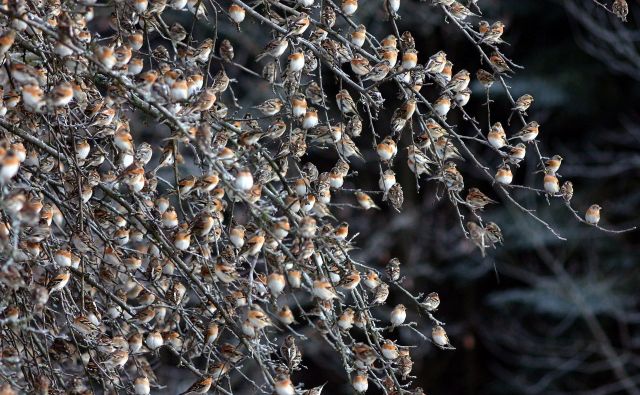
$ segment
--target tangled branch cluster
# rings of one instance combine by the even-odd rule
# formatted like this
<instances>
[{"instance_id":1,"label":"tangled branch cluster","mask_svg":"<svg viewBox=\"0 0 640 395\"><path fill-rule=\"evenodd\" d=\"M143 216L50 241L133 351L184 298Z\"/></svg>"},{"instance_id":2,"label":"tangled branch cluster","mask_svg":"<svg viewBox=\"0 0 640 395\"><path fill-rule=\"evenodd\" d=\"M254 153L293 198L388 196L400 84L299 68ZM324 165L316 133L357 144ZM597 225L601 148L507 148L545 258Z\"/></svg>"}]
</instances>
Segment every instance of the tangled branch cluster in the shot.
<instances>
[{"instance_id":1,"label":"tangled branch cluster","mask_svg":"<svg viewBox=\"0 0 640 395\"><path fill-rule=\"evenodd\" d=\"M457 210L463 230L482 252L503 242L499 225L481 220L482 208L495 201L476 188L467 188L455 163L466 158L490 180L505 199L561 237L542 219L511 197L514 188L563 200L577 219L598 227L600 206L592 205L584 218L571 207L572 183L559 184L560 156L542 157L536 140L541 126L525 117L534 97L512 98L504 78L519 68L500 51L504 24L480 22L478 31L466 21L479 15L479 5L440 0L424 9L441 13L477 49L483 65L476 75L487 94L488 133L464 109L471 96L471 72L457 71L442 50L420 64L411 32L398 33L400 0L386 0L385 8L393 34L380 41L357 22L358 1L260 1L252 7L240 0L224 5L212 0L130 0L117 2L24 0L7 2L0 10L3 29L0 42L2 98L0 125L2 131L0 177L2 210L0 220L2 358L0 372L4 392L71 393L101 392L146 394L163 388L151 366L165 353L198 377L186 393L231 393L242 384L255 393L320 394L322 387L308 389L294 379L302 365L301 342L314 337L335 351L356 392L365 392L370 383L389 394L422 393L412 385L410 348L387 337L384 329L406 328L443 349L452 349L443 326L432 314L441 302L436 293L414 295L403 287L399 260L391 259L384 272L352 259L348 224L336 221L331 208L346 205L366 210L378 208L375 198L401 211L404 191L395 176L396 156L406 151L406 162L418 185L422 177L434 182ZM229 39L207 38L199 41L193 36L194 24L233 25L239 29L253 19L271 39L257 59L264 67L260 73L234 59L237 50ZM497 83L506 94L522 129L508 138L501 122L490 123L490 88ZM381 191L348 190L342 185L355 174L349 167L371 156L377 154ZM271 86L273 97L249 110L242 110L232 87L240 77ZM512 184L513 173L529 150L535 154L544 173L541 188ZM373 123L384 109L383 84L393 89L402 99L387 130L376 130ZM323 172L310 160L317 149L329 149L339 157L330 171ZM406 320L408 308L432 320L433 332L427 337ZM448 113L458 113L476 134L463 135L447 122ZM480 148L492 150L498 160L495 173L474 154ZM413 305L382 309L391 291L411 300ZM155 141L133 141L144 121L152 125ZM167 14L189 14L190 25L165 22ZM340 86L336 95L325 92L333 81ZM331 203L337 195L354 203ZM371 135L371 148L360 136Z\"/></svg>"}]
</instances>

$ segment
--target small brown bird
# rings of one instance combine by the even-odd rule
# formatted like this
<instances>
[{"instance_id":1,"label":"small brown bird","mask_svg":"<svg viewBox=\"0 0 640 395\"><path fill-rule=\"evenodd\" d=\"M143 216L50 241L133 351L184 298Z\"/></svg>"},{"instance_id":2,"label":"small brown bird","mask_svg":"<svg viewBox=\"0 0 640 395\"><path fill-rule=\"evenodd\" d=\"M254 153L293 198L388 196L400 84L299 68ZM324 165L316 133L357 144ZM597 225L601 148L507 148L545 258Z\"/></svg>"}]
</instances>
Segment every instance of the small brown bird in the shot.
<instances>
[{"instance_id":1,"label":"small brown bird","mask_svg":"<svg viewBox=\"0 0 640 395\"><path fill-rule=\"evenodd\" d=\"M517 99L513 108L511 109L514 111L518 111L522 113L525 113L530 107L534 101L534 99L532 95L528 94L524 94Z\"/></svg>"},{"instance_id":2,"label":"small brown bird","mask_svg":"<svg viewBox=\"0 0 640 395\"><path fill-rule=\"evenodd\" d=\"M545 163L545 170L555 175L558 171L561 165L563 160L562 156L558 155L554 155L552 158L548 159Z\"/></svg>"},{"instance_id":3,"label":"small brown bird","mask_svg":"<svg viewBox=\"0 0 640 395\"><path fill-rule=\"evenodd\" d=\"M539 124L535 121L531 121L526 125L517 133L509 139L519 138L522 142L531 142L535 140L539 133Z\"/></svg>"},{"instance_id":4,"label":"small brown bird","mask_svg":"<svg viewBox=\"0 0 640 395\"><path fill-rule=\"evenodd\" d=\"M425 67L425 72L433 74L437 74L442 73L445 67L447 61L446 57L448 57L444 51L440 51L430 57Z\"/></svg>"},{"instance_id":5,"label":"small brown bird","mask_svg":"<svg viewBox=\"0 0 640 395\"><path fill-rule=\"evenodd\" d=\"M507 145L507 141L506 134L501 123L497 121L491 128L491 129L487 135L487 140L494 148L499 149Z\"/></svg>"},{"instance_id":6,"label":"small brown bird","mask_svg":"<svg viewBox=\"0 0 640 395\"><path fill-rule=\"evenodd\" d=\"M597 204L592 204L587 210L585 216L585 221L589 224L596 226L600 220L601 213L600 215L601 207Z\"/></svg>"},{"instance_id":7,"label":"small brown bird","mask_svg":"<svg viewBox=\"0 0 640 395\"><path fill-rule=\"evenodd\" d=\"M234 3L230 5L228 10L229 16L238 26L245 18L245 9L240 6Z\"/></svg>"},{"instance_id":8,"label":"small brown bird","mask_svg":"<svg viewBox=\"0 0 640 395\"><path fill-rule=\"evenodd\" d=\"M368 389L368 378L366 372L360 372L352 377L352 385L355 391L359 393L365 393Z\"/></svg>"},{"instance_id":9,"label":"small brown bird","mask_svg":"<svg viewBox=\"0 0 640 395\"><path fill-rule=\"evenodd\" d=\"M351 34L351 43L356 46L361 48L364 44L366 40L366 29L365 25L361 24L356 27L356 28Z\"/></svg>"},{"instance_id":10,"label":"small brown bird","mask_svg":"<svg viewBox=\"0 0 640 395\"><path fill-rule=\"evenodd\" d=\"M193 384L185 391L180 394L185 395L206 394L209 390L213 382L213 378L210 376L206 376Z\"/></svg>"},{"instance_id":11,"label":"small brown bird","mask_svg":"<svg viewBox=\"0 0 640 395\"><path fill-rule=\"evenodd\" d=\"M565 202L570 202L573 196L573 185L571 181L565 181L561 187L560 192Z\"/></svg>"},{"instance_id":12,"label":"small brown bird","mask_svg":"<svg viewBox=\"0 0 640 395\"><path fill-rule=\"evenodd\" d=\"M508 73L512 73L513 71L509 66L507 62L499 53L495 52L493 52L490 57L490 61L493 68L496 72L501 74Z\"/></svg>"},{"instance_id":13,"label":"small brown bird","mask_svg":"<svg viewBox=\"0 0 640 395\"><path fill-rule=\"evenodd\" d=\"M613 4L612 5L612 10L615 15L623 21L626 22L629 11L628 5L626 0L614 0Z\"/></svg>"},{"instance_id":14,"label":"small brown bird","mask_svg":"<svg viewBox=\"0 0 640 395\"><path fill-rule=\"evenodd\" d=\"M477 79L483 87L487 90L489 90L495 81L494 75L490 73L483 69L479 69L476 74Z\"/></svg>"},{"instance_id":15,"label":"small brown bird","mask_svg":"<svg viewBox=\"0 0 640 395\"><path fill-rule=\"evenodd\" d=\"M482 210L486 205L491 204L497 204L497 202L491 199L479 190L478 188L473 187L469 189L469 190L465 199L466 202L472 210Z\"/></svg>"},{"instance_id":16,"label":"small brown bird","mask_svg":"<svg viewBox=\"0 0 640 395\"><path fill-rule=\"evenodd\" d=\"M450 343L449 339L443 327L438 325L432 329L432 338L435 344L439 347L443 349L449 349L453 348Z\"/></svg>"},{"instance_id":17,"label":"small brown bird","mask_svg":"<svg viewBox=\"0 0 640 395\"><path fill-rule=\"evenodd\" d=\"M550 195L556 195L560 190L560 186L558 178L556 177L554 173L550 171L546 171L546 174L545 174L543 183L545 191Z\"/></svg>"},{"instance_id":18,"label":"small brown bird","mask_svg":"<svg viewBox=\"0 0 640 395\"><path fill-rule=\"evenodd\" d=\"M358 1L356 0L342 0L341 7L341 9L345 16L351 16L355 13L358 8Z\"/></svg>"},{"instance_id":19,"label":"small brown bird","mask_svg":"<svg viewBox=\"0 0 640 395\"><path fill-rule=\"evenodd\" d=\"M436 292L432 292L427 295L422 303L426 308L429 311L433 311L437 310L437 309L440 304L440 300L439 296Z\"/></svg>"},{"instance_id":20,"label":"small brown bird","mask_svg":"<svg viewBox=\"0 0 640 395\"><path fill-rule=\"evenodd\" d=\"M513 174L511 170L508 165L504 165L498 169L494 179L501 184L510 185L513 179Z\"/></svg>"},{"instance_id":21,"label":"small brown bird","mask_svg":"<svg viewBox=\"0 0 640 395\"><path fill-rule=\"evenodd\" d=\"M391 326L390 330L392 330L396 327L402 325L406 319L406 308L403 304L399 304L395 306L395 308L391 311L390 320Z\"/></svg>"}]
</instances>

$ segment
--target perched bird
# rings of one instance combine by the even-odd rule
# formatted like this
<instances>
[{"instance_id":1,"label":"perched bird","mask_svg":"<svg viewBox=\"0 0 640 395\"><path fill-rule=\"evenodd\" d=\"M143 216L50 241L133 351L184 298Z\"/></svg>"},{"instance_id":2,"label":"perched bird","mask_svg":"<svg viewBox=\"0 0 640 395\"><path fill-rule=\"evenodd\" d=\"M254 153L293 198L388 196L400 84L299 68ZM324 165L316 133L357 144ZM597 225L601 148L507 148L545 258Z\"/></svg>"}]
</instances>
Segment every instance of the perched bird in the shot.
<instances>
[{"instance_id":1,"label":"perched bird","mask_svg":"<svg viewBox=\"0 0 640 395\"><path fill-rule=\"evenodd\" d=\"M502 74L508 73L512 73L513 71L509 66L506 60L498 52L493 52L490 57L490 61L491 65L496 72Z\"/></svg>"},{"instance_id":2,"label":"perched bird","mask_svg":"<svg viewBox=\"0 0 640 395\"><path fill-rule=\"evenodd\" d=\"M545 170L555 175L558 171L561 165L563 160L562 156L558 155L554 155L549 159L545 162Z\"/></svg>"},{"instance_id":3,"label":"perched bird","mask_svg":"<svg viewBox=\"0 0 640 395\"><path fill-rule=\"evenodd\" d=\"M573 196L573 185L571 181L565 181L562 185L560 191L561 194L565 202L570 202Z\"/></svg>"},{"instance_id":4,"label":"perched bird","mask_svg":"<svg viewBox=\"0 0 640 395\"><path fill-rule=\"evenodd\" d=\"M485 235L492 245L499 244L503 244L503 237L502 232L499 226L494 222L488 222L485 226Z\"/></svg>"},{"instance_id":5,"label":"perched bird","mask_svg":"<svg viewBox=\"0 0 640 395\"><path fill-rule=\"evenodd\" d=\"M366 372L361 372L353 376L352 381L352 386L355 391L359 393L365 393L368 389L368 378Z\"/></svg>"},{"instance_id":6,"label":"perched bird","mask_svg":"<svg viewBox=\"0 0 640 395\"><path fill-rule=\"evenodd\" d=\"M517 164L519 163L525 158L526 154L526 145L522 143L518 143L518 144L510 149L508 156L508 161L513 164Z\"/></svg>"},{"instance_id":7,"label":"perched bird","mask_svg":"<svg viewBox=\"0 0 640 395\"><path fill-rule=\"evenodd\" d=\"M504 32L504 27L505 27L504 23L500 21L496 21L488 28L486 32L482 33L481 43L485 43L491 45L499 44L503 42L501 38Z\"/></svg>"},{"instance_id":8,"label":"perched bird","mask_svg":"<svg viewBox=\"0 0 640 395\"><path fill-rule=\"evenodd\" d=\"M377 146L377 151L378 155L383 162L389 162L394 158L397 153L397 145L391 136L386 136Z\"/></svg>"},{"instance_id":9,"label":"perched bird","mask_svg":"<svg viewBox=\"0 0 640 395\"><path fill-rule=\"evenodd\" d=\"M544 181L543 183L545 191L550 195L554 195L558 194L560 190L560 186L558 178L556 177L554 173L550 171L546 171L546 173L544 176Z\"/></svg>"},{"instance_id":10,"label":"perched bird","mask_svg":"<svg viewBox=\"0 0 640 395\"><path fill-rule=\"evenodd\" d=\"M526 125L517 133L510 138L512 139L517 138L524 142L530 143L535 140L539 133L539 124L535 121L531 121Z\"/></svg>"},{"instance_id":11,"label":"perched bird","mask_svg":"<svg viewBox=\"0 0 640 395\"><path fill-rule=\"evenodd\" d=\"M500 183L506 185L512 184L511 183L513 179L513 174L511 170L508 165L504 165L498 169L495 176L495 180Z\"/></svg>"},{"instance_id":12,"label":"perched bird","mask_svg":"<svg viewBox=\"0 0 640 395\"><path fill-rule=\"evenodd\" d=\"M273 116L280 112L284 104L279 98L274 98L276 99L271 99L267 100L259 105L254 107L260 111L263 115L268 116Z\"/></svg>"},{"instance_id":13,"label":"perched bird","mask_svg":"<svg viewBox=\"0 0 640 395\"><path fill-rule=\"evenodd\" d=\"M245 17L245 9L240 6L234 3L229 6L228 13L230 18L238 25L244 21Z\"/></svg>"},{"instance_id":14,"label":"perched bird","mask_svg":"<svg viewBox=\"0 0 640 395\"><path fill-rule=\"evenodd\" d=\"M348 91L342 88L336 95L336 103L340 111L345 114L351 114L349 113L358 114L357 110L356 105L354 101Z\"/></svg>"},{"instance_id":15,"label":"perched bird","mask_svg":"<svg viewBox=\"0 0 640 395\"><path fill-rule=\"evenodd\" d=\"M469 17L478 17L478 15L469 10L469 9L457 1L453 1L453 3L449 6L449 10L454 17L462 21Z\"/></svg>"},{"instance_id":16,"label":"perched bird","mask_svg":"<svg viewBox=\"0 0 640 395\"><path fill-rule=\"evenodd\" d=\"M441 96L435 101L433 106L435 114L442 118L446 118L448 113L451 108L451 97L445 94Z\"/></svg>"},{"instance_id":17,"label":"perched bird","mask_svg":"<svg viewBox=\"0 0 640 395\"><path fill-rule=\"evenodd\" d=\"M350 35L352 44L358 47L362 47L364 44L366 40L366 29L365 25L359 24L356 28Z\"/></svg>"},{"instance_id":18,"label":"perched bird","mask_svg":"<svg viewBox=\"0 0 640 395\"><path fill-rule=\"evenodd\" d=\"M434 343L439 347L444 349L448 349L452 348L448 337L445 330L442 326L436 325L432 330L432 338Z\"/></svg>"},{"instance_id":19,"label":"perched bird","mask_svg":"<svg viewBox=\"0 0 640 395\"><path fill-rule=\"evenodd\" d=\"M210 376L206 376L193 384L185 391L180 394L185 395L204 394L208 392L213 382L213 378Z\"/></svg>"},{"instance_id":20,"label":"perched bird","mask_svg":"<svg viewBox=\"0 0 640 395\"><path fill-rule=\"evenodd\" d=\"M593 225L597 225L600 220L600 215L601 207L596 204L592 204L587 210L585 216L585 221L589 224Z\"/></svg>"},{"instance_id":21,"label":"perched bird","mask_svg":"<svg viewBox=\"0 0 640 395\"><path fill-rule=\"evenodd\" d=\"M514 111L518 111L522 113L525 113L529 108L534 101L534 97L529 94L524 94L517 99L513 108L511 109Z\"/></svg>"},{"instance_id":22,"label":"perched bird","mask_svg":"<svg viewBox=\"0 0 640 395\"><path fill-rule=\"evenodd\" d=\"M611 7L614 14L623 21L625 22L627 21L627 17L629 10L628 5L626 0L614 0L614 1Z\"/></svg>"},{"instance_id":23,"label":"perched bird","mask_svg":"<svg viewBox=\"0 0 640 395\"><path fill-rule=\"evenodd\" d=\"M382 81L388 74L391 70L391 65L388 60L384 60L379 63L375 65L368 74L364 76L363 81L367 81L370 80L376 82Z\"/></svg>"},{"instance_id":24,"label":"perched bird","mask_svg":"<svg viewBox=\"0 0 640 395\"><path fill-rule=\"evenodd\" d=\"M358 8L358 1L356 0L342 0L341 7L341 9L345 16L351 16L355 13Z\"/></svg>"},{"instance_id":25,"label":"perched bird","mask_svg":"<svg viewBox=\"0 0 640 395\"><path fill-rule=\"evenodd\" d=\"M489 90L495 81L494 75L490 73L483 69L479 69L476 74L476 77L478 81L486 90Z\"/></svg>"},{"instance_id":26,"label":"perched bird","mask_svg":"<svg viewBox=\"0 0 640 395\"><path fill-rule=\"evenodd\" d=\"M399 326L403 324L406 318L406 308L403 304L399 304L395 306L395 307L391 312L390 318L391 326L391 330L395 327Z\"/></svg>"},{"instance_id":27,"label":"perched bird","mask_svg":"<svg viewBox=\"0 0 640 395\"><path fill-rule=\"evenodd\" d=\"M285 52L288 47L289 43L287 39L283 37L278 37L268 43L263 51L256 57L256 61L259 61L265 57L270 56L274 58L279 58Z\"/></svg>"},{"instance_id":28,"label":"perched bird","mask_svg":"<svg viewBox=\"0 0 640 395\"><path fill-rule=\"evenodd\" d=\"M292 17L288 25L289 32L285 35L285 37L302 35L307 29L310 25L310 19L307 13L301 12L296 16Z\"/></svg>"},{"instance_id":29,"label":"perched bird","mask_svg":"<svg viewBox=\"0 0 640 395\"><path fill-rule=\"evenodd\" d=\"M445 87L445 92L451 92L449 91L458 92L467 89L470 82L470 74L467 70L463 69L454 75L447 85Z\"/></svg>"},{"instance_id":30,"label":"perched bird","mask_svg":"<svg viewBox=\"0 0 640 395\"><path fill-rule=\"evenodd\" d=\"M426 308L429 311L433 311L437 310L437 309L440 304L440 300L439 296L436 292L432 292L427 295L422 303Z\"/></svg>"},{"instance_id":31,"label":"perched bird","mask_svg":"<svg viewBox=\"0 0 640 395\"><path fill-rule=\"evenodd\" d=\"M275 390L277 395L295 395L296 391L288 374L279 374L275 379Z\"/></svg>"},{"instance_id":32,"label":"perched bird","mask_svg":"<svg viewBox=\"0 0 640 395\"><path fill-rule=\"evenodd\" d=\"M491 128L491 129L487 135L487 140L494 148L499 149L507 145L507 141L506 134L501 123L497 121Z\"/></svg>"},{"instance_id":33,"label":"perched bird","mask_svg":"<svg viewBox=\"0 0 640 395\"><path fill-rule=\"evenodd\" d=\"M482 210L486 205L491 204L497 204L496 200L493 200L488 197L477 188L473 187L469 189L469 190L465 199L466 202L472 210Z\"/></svg>"},{"instance_id":34,"label":"perched bird","mask_svg":"<svg viewBox=\"0 0 640 395\"><path fill-rule=\"evenodd\" d=\"M447 61L446 54L444 51L440 51L430 57L425 67L425 72L435 74L441 73L444 69Z\"/></svg>"},{"instance_id":35,"label":"perched bird","mask_svg":"<svg viewBox=\"0 0 640 395\"><path fill-rule=\"evenodd\" d=\"M373 199L367 194L363 192L355 192L355 195L358 202L360 206L366 210L372 209L372 208L376 209L380 209L375 203Z\"/></svg>"}]
</instances>

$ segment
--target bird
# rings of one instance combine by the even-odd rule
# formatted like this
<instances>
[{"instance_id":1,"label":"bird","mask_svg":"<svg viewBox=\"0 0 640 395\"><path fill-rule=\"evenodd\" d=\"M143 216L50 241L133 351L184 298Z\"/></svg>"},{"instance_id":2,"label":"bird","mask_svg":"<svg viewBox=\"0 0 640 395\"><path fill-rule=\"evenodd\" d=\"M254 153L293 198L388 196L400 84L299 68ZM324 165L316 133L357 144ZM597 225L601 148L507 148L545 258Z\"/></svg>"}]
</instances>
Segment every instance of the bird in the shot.
<instances>
[{"instance_id":1,"label":"bird","mask_svg":"<svg viewBox=\"0 0 640 395\"><path fill-rule=\"evenodd\" d=\"M562 185L560 191L561 194L565 202L570 202L573 196L573 183L570 181L565 181Z\"/></svg>"},{"instance_id":2,"label":"bird","mask_svg":"<svg viewBox=\"0 0 640 395\"><path fill-rule=\"evenodd\" d=\"M285 37L277 37L268 43L263 51L256 57L256 61L259 61L265 57L270 56L274 58L279 58L286 50L288 48L289 42Z\"/></svg>"},{"instance_id":3,"label":"bird","mask_svg":"<svg viewBox=\"0 0 640 395\"><path fill-rule=\"evenodd\" d=\"M558 171L561 165L563 160L562 156L558 155L553 155L551 158L546 161L545 162L545 171L549 171L551 173L555 175Z\"/></svg>"},{"instance_id":4,"label":"bird","mask_svg":"<svg viewBox=\"0 0 640 395\"><path fill-rule=\"evenodd\" d=\"M49 294L54 293L52 292L60 291L66 286L70 279L71 275L69 271L64 270L51 279L47 287Z\"/></svg>"},{"instance_id":5,"label":"bird","mask_svg":"<svg viewBox=\"0 0 640 395\"><path fill-rule=\"evenodd\" d=\"M512 147L511 148L508 155L508 161L513 164L518 164L525 158L526 154L526 145L522 143L518 143L516 146Z\"/></svg>"},{"instance_id":6,"label":"bird","mask_svg":"<svg viewBox=\"0 0 640 395\"><path fill-rule=\"evenodd\" d=\"M539 133L539 124L535 121L531 121L526 125L518 132L513 136L509 139L517 138L524 142L530 143L535 140Z\"/></svg>"},{"instance_id":7,"label":"bird","mask_svg":"<svg viewBox=\"0 0 640 395\"><path fill-rule=\"evenodd\" d=\"M628 4L626 0L614 0L613 4L612 4L611 8L614 14L624 22L628 21L627 20L627 16L629 11Z\"/></svg>"},{"instance_id":8,"label":"bird","mask_svg":"<svg viewBox=\"0 0 640 395\"><path fill-rule=\"evenodd\" d=\"M452 348L448 337L443 327L439 325L432 328L432 338L434 343L439 347L444 349L448 349Z\"/></svg>"},{"instance_id":9,"label":"bird","mask_svg":"<svg viewBox=\"0 0 640 395\"><path fill-rule=\"evenodd\" d=\"M352 381L352 386L356 392L361 393L365 393L368 389L368 378L366 372L361 372L353 376Z\"/></svg>"},{"instance_id":10,"label":"bird","mask_svg":"<svg viewBox=\"0 0 640 395\"><path fill-rule=\"evenodd\" d=\"M481 43L485 43L491 45L500 44L504 42L501 38L504 32L504 27L505 27L504 23L500 21L495 21L483 35L480 41Z\"/></svg>"},{"instance_id":11,"label":"bird","mask_svg":"<svg viewBox=\"0 0 640 395\"><path fill-rule=\"evenodd\" d=\"M280 112L284 104L281 99L277 98L267 100L259 105L255 106L254 108L258 109L263 115L268 116L273 116Z\"/></svg>"},{"instance_id":12,"label":"bird","mask_svg":"<svg viewBox=\"0 0 640 395\"><path fill-rule=\"evenodd\" d=\"M350 157L354 156L364 161L364 159L358 147L348 135L343 135L341 139L336 143L336 147L339 153L346 159L350 158Z\"/></svg>"},{"instance_id":13,"label":"bird","mask_svg":"<svg viewBox=\"0 0 640 395\"><path fill-rule=\"evenodd\" d=\"M534 100L533 96L529 94L524 94L517 99L512 110L514 111L518 111L522 113L526 113L526 112L532 104Z\"/></svg>"},{"instance_id":14,"label":"bird","mask_svg":"<svg viewBox=\"0 0 640 395\"><path fill-rule=\"evenodd\" d=\"M356 11L358 8L358 1L356 0L342 0L341 5L341 9L344 15L348 17L353 15Z\"/></svg>"},{"instance_id":15,"label":"bird","mask_svg":"<svg viewBox=\"0 0 640 395\"><path fill-rule=\"evenodd\" d=\"M444 51L440 51L430 57L425 67L425 72L433 74L437 74L442 73L445 67L447 60L446 54Z\"/></svg>"},{"instance_id":16,"label":"bird","mask_svg":"<svg viewBox=\"0 0 640 395\"><path fill-rule=\"evenodd\" d=\"M439 296L436 292L432 292L427 295L422 303L429 312L433 311L437 310L437 309L440 304L440 300Z\"/></svg>"},{"instance_id":17,"label":"bird","mask_svg":"<svg viewBox=\"0 0 640 395\"><path fill-rule=\"evenodd\" d=\"M366 40L366 29L365 25L361 24L360 23L350 35L350 40L352 44L358 47L362 47L364 44Z\"/></svg>"},{"instance_id":18,"label":"bird","mask_svg":"<svg viewBox=\"0 0 640 395\"><path fill-rule=\"evenodd\" d=\"M371 72L372 68L370 65L369 60L365 58L358 54L356 54L350 61L351 68L354 73L359 76L364 76Z\"/></svg>"},{"instance_id":19,"label":"bird","mask_svg":"<svg viewBox=\"0 0 640 395\"><path fill-rule=\"evenodd\" d=\"M391 136L386 136L377 146L377 151L378 155L383 162L389 162L396 156L397 152L397 145Z\"/></svg>"},{"instance_id":20,"label":"bird","mask_svg":"<svg viewBox=\"0 0 640 395\"><path fill-rule=\"evenodd\" d=\"M472 92L472 90L468 88L459 91L455 93L454 97L454 101L457 106L459 107L463 107L467 105L470 99Z\"/></svg>"},{"instance_id":21,"label":"bird","mask_svg":"<svg viewBox=\"0 0 640 395\"><path fill-rule=\"evenodd\" d=\"M336 95L336 103L340 111L345 114L358 114L355 102L354 101L349 93L346 89L341 89Z\"/></svg>"},{"instance_id":22,"label":"bird","mask_svg":"<svg viewBox=\"0 0 640 395\"><path fill-rule=\"evenodd\" d=\"M478 81L485 89L485 90L489 90L495 81L493 74L492 74L487 71L483 69L479 69L476 74L476 77Z\"/></svg>"},{"instance_id":23,"label":"bird","mask_svg":"<svg viewBox=\"0 0 640 395\"><path fill-rule=\"evenodd\" d=\"M307 29L310 25L310 19L308 14L304 12L300 12L297 16L292 16L290 21L288 25L288 32L284 38L291 36L298 36L303 34Z\"/></svg>"},{"instance_id":24,"label":"bird","mask_svg":"<svg viewBox=\"0 0 640 395\"><path fill-rule=\"evenodd\" d=\"M494 222L488 222L485 226L485 235L492 245L499 244L503 244L503 237L502 232L499 226Z\"/></svg>"},{"instance_id":25,"label":"bird","mask_svg":"<svg viewBox=\"0 0 640 395\"><path fill-rule=\"evenodd\" d=\"M228 11L229 17L238 25L244 21L245 17L245 9L240 6L234 3L229 6Z\"/></svg>"},{"instance_id":26,"label":"bird","mask_svg":"<svg viewBox=\"0 0 640 395\"><path fill-rule=\"evenodd\" d=\"M290 378L288 374L281 373L275 377L275 384L274 384L277 395L295 395L296 391Z\"/></svg>"},{"instance_id":27,"label":"bird","mask_svg":"<svg viewBox=\"0 0 640 395\"><path fill-rule=\"evenodd\" d=\"M553 196L559 193L560 187L559 181L555 174L551 171L546 171L544 177L543 185L545 190L548 194Z\"/></svg>"},{"instance_id":28,"label":"bird","mask_svg":"<svg viewBox=\"0 0 640 395\"><path fill-rule=\"evenodd\" d=\"M486 205L491 204L497 204L496 200L493 200L488 197L476 187L471 187L473 188L469 188L467 195L465 199L466 202L472 210L482 210Z\"/></svg>"},{"instance_id":29,"label":"bird","mask_svg":"<svg viewBox=\"0 0 640 395\"><path fill-rule=\"evenodd\" d=\"M511 170L508 165L505 164L498 169L494 177L497 182L504 185L510 185L513 179L513 174Z\"/></svg>"},{"instance_id":30,"label":"bird","mask_svg":"<svg viewBox=\"0 0 640 395\"><path fill-rule=\"evenodd\" d=\"M462 69L452 77L452 78L445 87L444 91L447 92L453 91L454 92L459 92L463 90L467 89L470 82L470 74L466 69Z\"/></svg>"},{"instance_id":31,"label":"bird","mask_svg":"<svg viewBox=\"0 0 640 395\"><path fill-rule=\"evenodd\" d=\"M406 307L402 304L397 304L391 312L390 316L390 320L391 326L390 330L393 330L394 328L403 324L406 318Z\"/></svg>"},{"instance_id":32,"label":"bird","mask_svg":"<svg viewBox=\"0 0 640 395\"><path fill-rule=\"evenodd\" d=\"M324 279L319 280L315 280L313 283L313 287L312 289L313 295L321 300L329 300L334 299L339 297L330 282Z\"/></svg>"},{"instance_id":33,"label":"bird","mask_svg":"<svg viewBox=\"0 0 640 395\"><path fill-rule=\"evenodd\" d=\"M497 122L492 125L491 129L487 135L487 140L492 147L499 149L507 145L507 141L506 134L501 123Z\"/></svg>"},{"instance_id":34,"label":"bird","mask_svg":"<svg viewBox=\"0 0 640 395\"><path fill-rule=\"evenodd\" d=\"M476 17L480 16L471 11L466 7L457 1L453 1L453 3L449 6L449 10L454 17L462 21L469 17Z\"/></svg>"},{"instance_id":35,"label":"bird","mask_svg":"<svg viewBox=\"0 0 640 395\"><path fill-rule=\"evenodd\" d=\"M512 73L513 71L509 66L506 60L497 52L493 52L489 58L491 65L496 72L500 74Z\"/></svg>"},{"instance_id":36,"label":"bird","mask_svg":"<svg viewBox=\"0 0 640 395\"><path fill-rule=\"evenodd\" d=\"M355 192L355 195L359 205L364 209L366 210L373 209L371 208L376 209L381 210L379 209L381 208L376 205L374 200L367 194L363 192Z\"/></svg>"},{"instance_id":37,"label":"bird","mask_svg":"<svg viewBox=\"0 0 640 395\"><path fill-rule=\"evenodd\" d=\"M442 118L446 118L447 115L451 107L451 98L448 94L444 94L439 97L434 103L433 108L436 115Z\"/></svg>"},{"instance_id":38,"label":"bird","mask_svg":"<svg viewBox=\"0 0 640 395\"><path fill-rule=\"evenodd\" d=\"M206 376L201 379L197 381L193 384L185 391L180 394L185 395L206 394L209 390L213 382L213 378L210 376Z\"/></svg>"},{"instance_id":39,"label":"bird","mask_svg":"<svg viewBox=\"0 0 640 395\"><path fill-rule=\"evenodd\" d=\"M587 223L591 225L597 226L600 220L601 214L601 208L602 207L597 204L592 204L587 210L584 217L586 222Z\"/></svg>"},{"instance_id":40,"label":"bird","mask_svg":"<svg viewBox=\"0 0 640 395\"><path fill-rule=\"evenodd\" d=\"M370 80L376 82L382 81L388 75L391 70L391 65L388 60L384 60L372 67L371 71L364 76L363 81L367 81Z\"/></svg>"},{"instance_id":41,"label":"bird","mask_svg":"<svg viewBox=\"0 0 640 395\"><path fill-rule=\"evenodd\" d=\"M388 339L383 342L381 346L380 346L383 357L389 360L394 360L398 359L399 355L399 349L397 345L391 340Z\"/></svg>"}]
</instances>

